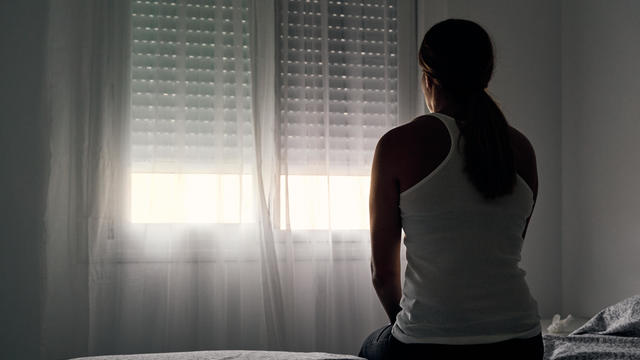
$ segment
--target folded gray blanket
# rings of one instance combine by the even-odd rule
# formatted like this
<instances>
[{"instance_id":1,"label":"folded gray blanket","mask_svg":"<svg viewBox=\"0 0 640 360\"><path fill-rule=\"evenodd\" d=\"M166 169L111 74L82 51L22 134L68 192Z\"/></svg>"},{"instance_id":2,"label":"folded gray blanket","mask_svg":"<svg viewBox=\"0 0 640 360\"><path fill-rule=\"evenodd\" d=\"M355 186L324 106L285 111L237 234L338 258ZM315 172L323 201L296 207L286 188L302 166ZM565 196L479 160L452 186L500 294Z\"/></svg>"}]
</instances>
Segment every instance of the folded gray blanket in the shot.
<instances>
[{"instance_id":1,"label":"folded gray blanket","mask_svg":"<svg viewBox=\"0 0 640 360\"><path fill-rule=\"evenodd\" d=\"M543 335L544 349L544 359L555 360L583 360L592 359L596 360L605 359L619 359L640 360L640 338L634 337L624 337L605 335L571 335L567 336L547 335Z\"/></svg>"},{"instance_id":2,"label":"folded gray blanket","mask_svg":"<svg viewBox=\"0 0 640 360\"><path fill-rule=\"evenodd\" d=\"M569 335L593 334L604 335L611 335L629 337L640 337L640 295L635 295L616 304L606 308L597 314L582 326Z\"/></svg>"},{"instance_id":3,"label":"folded gray blanket","mask_svg":"<svg viewBox=\"0 0 640 360\"><path fill-rule=\"evenodd\" d=\"M543 336L545 350L544 359L555 360L590 359L598 360L603 359L629 359L640 360L640 295L636 295L604 309L568 336L547 335Z\"/></svg>"}]
</instances>

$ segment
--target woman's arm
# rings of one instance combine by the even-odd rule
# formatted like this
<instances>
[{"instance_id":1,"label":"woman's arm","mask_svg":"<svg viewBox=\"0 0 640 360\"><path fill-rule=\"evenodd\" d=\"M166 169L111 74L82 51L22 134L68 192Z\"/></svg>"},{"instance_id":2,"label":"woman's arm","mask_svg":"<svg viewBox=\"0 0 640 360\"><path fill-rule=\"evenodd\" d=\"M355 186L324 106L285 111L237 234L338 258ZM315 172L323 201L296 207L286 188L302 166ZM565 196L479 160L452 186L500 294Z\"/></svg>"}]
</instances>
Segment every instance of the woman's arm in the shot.
<instances>
[{"instance_id":1,"label":"woman's arm","mask_svg":"<svg viewBox=\"0 0 640 360\"><path fill-rule=\"evenodd\" d=\"M399 191L395 166L399 159L394 153L398 145L392 130L383 136L379 141L375 150L372 167L369 203L372 258L371 263L371 268L373 284L377 294L392 325L395 321L396 316L401 309L400 304L401 296L400 265L401 225L399 206Z\"/></svg>"}]
</instances>

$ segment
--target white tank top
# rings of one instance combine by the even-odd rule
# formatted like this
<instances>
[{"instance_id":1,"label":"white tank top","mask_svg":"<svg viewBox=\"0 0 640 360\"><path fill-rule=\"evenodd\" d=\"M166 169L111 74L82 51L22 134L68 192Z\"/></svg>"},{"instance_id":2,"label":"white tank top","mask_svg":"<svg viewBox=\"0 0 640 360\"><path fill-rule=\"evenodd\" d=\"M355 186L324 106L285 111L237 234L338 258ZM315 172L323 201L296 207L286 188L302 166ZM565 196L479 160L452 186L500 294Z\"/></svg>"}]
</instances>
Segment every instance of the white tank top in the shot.
<instances>
[{"instance_id":1,"label":"white tank top","mask_svg":"<svg viewBox=\"0 0 640 360\"><path fill-rule=\"evenodd\" d=\"M534 202L532 190L519 175L513 193L491 201L485 200L463 171L464 159L461 151L464 139L458 144L459 130L454 119L443 114L433 113L447 126L451 139L451 149L443 162L430 174L400 194L401 221L405 236L407 266L400 305L401 309L391 332L395 338L405 343L474 344L498 342L514 338L527 338L535 336L541 331L538 305L531 295L525 279L525 271L518 267L523 241L522 234Z\"/></svg>"}]
</instances>

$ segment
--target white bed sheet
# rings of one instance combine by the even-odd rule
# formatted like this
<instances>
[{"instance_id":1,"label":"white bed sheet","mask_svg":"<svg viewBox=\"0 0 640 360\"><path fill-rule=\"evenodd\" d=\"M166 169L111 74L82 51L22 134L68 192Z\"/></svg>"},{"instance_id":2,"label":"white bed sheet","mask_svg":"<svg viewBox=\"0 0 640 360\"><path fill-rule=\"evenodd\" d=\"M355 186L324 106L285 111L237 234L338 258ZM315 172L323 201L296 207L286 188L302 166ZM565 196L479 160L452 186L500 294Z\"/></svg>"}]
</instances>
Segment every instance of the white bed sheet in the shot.
<instances>
[{"instance_id":1,"label":"white bed sheet","mask_svg":"<svg viewBox=\"0 0 640 360\"><path fill-rule=\"evenodd\" d=\"M225 350L221 351L205 351L183 352L161 353L100 356L76 358L75 360L148 360L154 359L163 360L235 360L239 359L246 360L345 360L365 360L362 358L350 355L323 353L280 352L276 351L253 351L231 350Z\"/></svg>"}]
</instances>

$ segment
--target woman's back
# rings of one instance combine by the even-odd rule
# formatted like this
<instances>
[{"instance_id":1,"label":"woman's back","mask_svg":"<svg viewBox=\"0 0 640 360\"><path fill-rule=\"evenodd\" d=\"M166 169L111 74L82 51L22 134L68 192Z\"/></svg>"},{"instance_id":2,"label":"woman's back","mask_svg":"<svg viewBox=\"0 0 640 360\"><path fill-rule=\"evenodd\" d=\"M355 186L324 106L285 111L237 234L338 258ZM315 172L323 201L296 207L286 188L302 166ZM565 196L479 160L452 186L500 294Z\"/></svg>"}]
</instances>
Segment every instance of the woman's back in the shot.
<instances>
[{"instance_id":1,"label":"woman's back","mask_svg":"<svg viewBox=\"0 0 640 360\"><path fill-rule=\"evenodd\" d=\"M434 114L422 116L407 124L390 130L377 144L373 160L369 203L372 253L371 269L374 288L392 324L373 332L362 345L361 354L368 358L422 358L432 355L444 358L454 357L460 350L487 353L503 358L541 359L543 346L536 300L532 298L525 280L525 272L518 267L524 237L537 194L537 177L535 156L531 145L524 136L510 126L500 108L487 91L494 67L493 45L487 32L478 24L464 19L447 19L432 26L422 39L418 59L422 72L421 85L427 107ZM407 266L403 285L400 278L400 229L405 231Z\"/></svg>"},{"instance_id":2,"label":"woman's back","mask_svg":"<svg viewBox=\"0 0 640 360\"><path fill-rule=\"evenodd\" d=\"M492 200L486 199L464 173L463 137L458 143L459 130L454 119L444 114L434 114L419 119L396 132L395 136L402 139L398 157L406 160L397 166L397 179L400 192L399 204L407 251L407 265L401 303L402 310L397 316L392 335L404 343L470 344L495 342L513 338L529 338L540 332L537 304L531 296L524 277L525 272L518 267L525 228L535 200L535 158L526 139L519 133L513 133L514 150L518 177L512 193ZM531 166L529 159L533 159L533 175L529 170Z\"/></svg>"}]
</instances>

